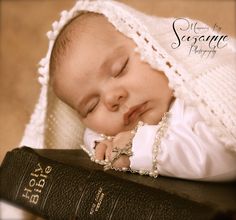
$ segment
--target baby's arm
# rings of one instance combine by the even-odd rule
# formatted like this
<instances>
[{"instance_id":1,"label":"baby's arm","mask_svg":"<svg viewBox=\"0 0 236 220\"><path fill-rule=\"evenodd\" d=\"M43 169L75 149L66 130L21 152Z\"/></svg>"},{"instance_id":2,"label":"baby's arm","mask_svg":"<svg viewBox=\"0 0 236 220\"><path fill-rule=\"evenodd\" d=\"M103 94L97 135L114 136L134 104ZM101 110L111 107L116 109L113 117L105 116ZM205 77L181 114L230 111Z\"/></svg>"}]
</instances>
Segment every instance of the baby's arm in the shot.
<instances>
[{"instance_id":1,"label":"baby's arm","mask_svg":"<svg viewBox=\"0 0 236 220\"><path fill-rule=\"evenodd\" d=\"M129 168L142 174L150 174L154 176L158 174L165 176L199 180L218 181L231 180L236 178L236 154L227 151L221 143L215 139L206 126L200 122L196 123L194 127L186 127L180 122L176 122L169 128L166 134L162 139L159 147L157 146L156 135L159 128L157 125L146 125L139 127L132 141L132 151L133 155L129 157L125 155L121 156L113 165L113 167L120 168ZM125 146L129 141L132 136L131 132L129 131L124 133L120 133L117 137L112 140L105 140L98 142L94 151L95 158L99 160L106 159L111 160L111 152L114 146L121 148Z\"/></svg>"},{"instance_id":2,"label":"baby's arm","mask_svg":"<svg viewBox=\"0 0 236 220\"><path fill-rule=\"evenodd\" d=\"M214 137L205 124L199 122L193 127L186 127L179 123L173 124L168 130L167 134L162 140L157 152L153 152L153 147L157 144L153 138L157 130L157 126L146 125L138 129L133 141L133 155L130 159L130 169L149 170L154 173L156 171L152 168L156 166L158 173L162 175L187 179L214 181L223 181L236 179L236 154L225 149L225 147Z\"/></svg>"},{"instance_id":3,"label":"baby's arm","mask_svg":"<svg viewBox=\"0 0 236 220\"><path fill-rule=\"evenodd\" d=\"M176 177L188 179L215 181L236 180L236 153L228 150L224 146L211 131L209 127L203 120L198 111L193 107L184 105L183 101L177 99L174 104L170 112L170 117L167 124L167 131L162 134L158 131L160 125L145 125L139 128L133 140L133 145L132 147L133 155L130 159L130 165L131 169L146 170L166 176Z\"/></svg>"},{"instance_id":4,"label":"baby's arm","mask_svg":"<svg viewBox=\"0 0 236 220\"><path fill-rule=\"evenodd\" d=\"M139 127L132 141L132 151L133 155L129 157L125 155L120 157L112 166L116 168L129 168L134 171L137 171L141 174L149 174L153 176L161 175L188 179L215 181L231 180L236 178L236 155L226 149L211 133L205 124L201 122L194 123L194 127L189 127L179 122L175 122L168 130L166 134L162 133L160 136L160 125L144 125ZM96 148L96 157L102 159L106 158L111 161L112 150L114 146L122 148L129 142L132 135L130 131L118 134L113 140L101 142ZM162 139L160 143L158 138Z\"/></svg>"}]
</instances>

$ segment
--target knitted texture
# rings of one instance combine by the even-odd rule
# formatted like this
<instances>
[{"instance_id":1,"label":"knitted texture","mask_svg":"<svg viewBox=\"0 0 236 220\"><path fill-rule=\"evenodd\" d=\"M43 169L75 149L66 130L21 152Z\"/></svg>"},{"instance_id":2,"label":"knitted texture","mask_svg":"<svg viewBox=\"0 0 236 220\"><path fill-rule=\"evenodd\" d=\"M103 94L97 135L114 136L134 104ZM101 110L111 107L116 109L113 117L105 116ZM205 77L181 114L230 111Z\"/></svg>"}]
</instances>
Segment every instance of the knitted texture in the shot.
<instances>
[{"instance_id":1,"label":"knitted texture","mask_svg":"<svg viewBox=\"0 0 236 220\"><path fill-rule=\"evenodd\" d=\"M49 64L51 52L56 38L65 24L80 13L86 11L94 12L103 14L116 29L134 41L137 46L136 51L140 53L141 59L148 63L154 68L165 73L169 80L169 85L174 91L175 96L185 101L187 105L195 106L199 111L216 136L224 143L227 148L236 151L236 66L235 62L236 58L235 47L233 43L233 39L229 39L225 47L217 50L214 57L205 58L197 54L188 54L191 42L186 42L178 48L174 49L171 45L177 40L173 30L173 22L177 19L173 18L163 18L146 15L118 2L98 0L99 1L77 1L74 7L69 11L63 11L59 21L55 21L52 25L52 30L47 33L49 40L49 46L47 54L39 63L39 81L42 85L40 96L30 121L25 130L21 145L25 145L37 147L58 148L78 148L82 143L84 127L79 120L76 112L57 98L49 86ZM208 34L213 35L219 34L203 23L188 18L188 22L200 24L209 29ZM201 48L209 49L208 42L200 41ZM179 20L179 25L186 26L186 19ZM194 33L188 33L192 38Z\"/></svg>"}]
</instances>

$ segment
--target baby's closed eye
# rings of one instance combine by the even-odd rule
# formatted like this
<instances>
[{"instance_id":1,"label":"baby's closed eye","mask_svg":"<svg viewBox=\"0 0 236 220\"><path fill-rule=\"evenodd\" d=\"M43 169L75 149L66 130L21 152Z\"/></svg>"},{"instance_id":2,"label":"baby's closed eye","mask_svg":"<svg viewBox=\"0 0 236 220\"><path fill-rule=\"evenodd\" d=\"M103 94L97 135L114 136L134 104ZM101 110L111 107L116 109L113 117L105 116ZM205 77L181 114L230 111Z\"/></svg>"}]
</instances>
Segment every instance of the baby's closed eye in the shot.
<instances>
[{"instance_id":1,"label":"baby's closed eye","mask_svg":"<svg viewBox=\"0 0 236 220\"><path fill-rule=\"evenodd\" d=\"M88 114L93 112L96 108L99 102L99 97L95 97L88 103L86 113L87 116Z\"/></svg>"},{"instance_id":2,"label":"baby's closed eye","mask_svg":"<svg viewBox=\"0 0 236 220\"><path fill-rule=\"evenodd\" d=\"M112 77L117 78L115 77L119 77L126 73L129 61L129 57L125 58L127 59L122 59L124 60L120 63L122 64L117 65L119 66L118 68L114 68L114 71L112 71Z\"/></svg>"}]
</instances>

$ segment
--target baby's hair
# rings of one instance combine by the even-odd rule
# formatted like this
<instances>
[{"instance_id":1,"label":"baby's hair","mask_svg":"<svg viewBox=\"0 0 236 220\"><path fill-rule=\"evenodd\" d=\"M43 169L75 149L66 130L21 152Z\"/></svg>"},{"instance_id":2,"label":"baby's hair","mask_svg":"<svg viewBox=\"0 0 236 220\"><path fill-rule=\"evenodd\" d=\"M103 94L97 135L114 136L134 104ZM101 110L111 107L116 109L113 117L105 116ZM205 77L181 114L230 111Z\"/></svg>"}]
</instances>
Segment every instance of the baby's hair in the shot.
<instances>
[{"instance_id":1,"label":"baby's hair","mask_svg":"<svg viewBox=\"0 0 236 220\"><path fill-rule=\"evenodd\" d=\"M78 33L78 29L80 29L79 31L80 35L85 29L86 24L89 23L90 19L88 18L95 18L93 17L104 16L102 15L97 13L91 12L84 12L74 18L67 23L63 28L58 35L56 39L52 50L50 59L49 70L50 76L53 76L60 66L60 62L61 62L63 57L65 56L68 49L74 38Z\"/></svg>"}]
</instances>

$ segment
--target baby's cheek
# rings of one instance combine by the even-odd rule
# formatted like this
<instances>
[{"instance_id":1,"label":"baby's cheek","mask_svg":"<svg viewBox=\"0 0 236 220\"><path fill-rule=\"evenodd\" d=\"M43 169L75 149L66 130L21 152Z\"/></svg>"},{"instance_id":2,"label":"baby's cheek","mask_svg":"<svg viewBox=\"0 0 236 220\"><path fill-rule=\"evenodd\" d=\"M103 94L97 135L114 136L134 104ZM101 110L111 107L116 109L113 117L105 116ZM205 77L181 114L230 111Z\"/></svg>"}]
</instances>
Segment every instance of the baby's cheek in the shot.
<instances>
[{"instance_id":1,"label":"baby's cheek","mask_svg":"<svg viewBox=\"0 0 236 220\"><path fill-rule=\"evenodd\" d=\"M117 134L123 130L122 120L118 118L118 113L117 115L109 113L103 114L99 113L101 114L96 114L92 115L83 121L84 125L89 128L99 133L112 136Z\"/></svg>"}]
</instances>

